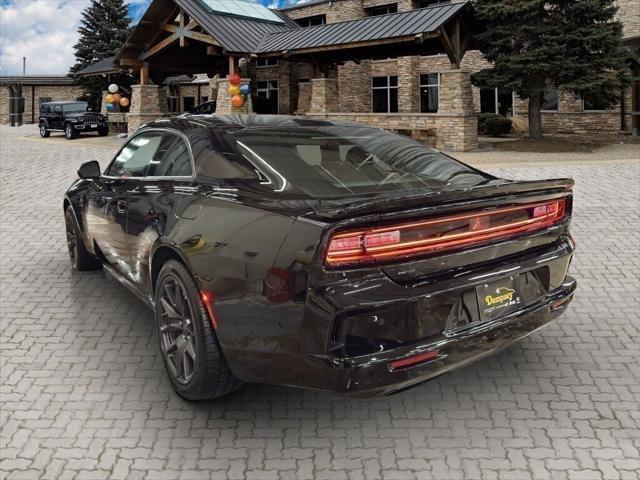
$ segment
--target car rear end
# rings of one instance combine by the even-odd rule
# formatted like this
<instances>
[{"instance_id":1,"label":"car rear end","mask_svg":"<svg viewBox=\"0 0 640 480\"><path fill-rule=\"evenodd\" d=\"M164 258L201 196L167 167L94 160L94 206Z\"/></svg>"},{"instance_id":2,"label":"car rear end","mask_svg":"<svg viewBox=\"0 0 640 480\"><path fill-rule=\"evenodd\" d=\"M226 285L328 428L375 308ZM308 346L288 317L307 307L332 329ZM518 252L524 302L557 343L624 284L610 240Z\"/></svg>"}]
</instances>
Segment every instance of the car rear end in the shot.
<instances>
[{"instance_id":1,"label":"car rear end","mask_svg":"<svg viewBox=\"0 0 640 480\"><path fill-rule=\"evenodd\" d=\"M494 177L411 140L379 130L351 124L340 125L318 120L297 119L278 129L255 128L230 133L229 145L236 141L237 151L260 171L264 186L273 190L272 200L261 203L289 215L298 211L263 286L269 320L236 341L230 363L238 368L239 378L369 396L392 393L429 379L507 347L549 323L567 308L577 286L568 271L575 246L568 230L572 212L572 180L512 181ZM247 329L237 322L229 332L236 337ZM252 316L251 303L242 304L246 317ZM270 333L253 338L262 329Z\"/></svg>"},{"instance_id":2,"label":"car rear end","mask_svg":"<svg viewBox=\"0 0 640 480\"><path fill-rule=\"evenodd\" d=\"M413 198L405 208L394 208L393 201L382 201L377 209L370 201L366 206L367 214L343 218L327 228L311 273L306 315L308 322L325 326L325 353L308 353L311 380L308 386L347 393L366 395L388 394L409 387L496 352L531 334L550 322L566 309L574 294L577 282L567 274L575 246L569 232L572 207L572 180L544 182L512 182L501 186L449 192L449 198L464 197L449 201L440 194L436 200Z\"/></svg>"}]
</instances>

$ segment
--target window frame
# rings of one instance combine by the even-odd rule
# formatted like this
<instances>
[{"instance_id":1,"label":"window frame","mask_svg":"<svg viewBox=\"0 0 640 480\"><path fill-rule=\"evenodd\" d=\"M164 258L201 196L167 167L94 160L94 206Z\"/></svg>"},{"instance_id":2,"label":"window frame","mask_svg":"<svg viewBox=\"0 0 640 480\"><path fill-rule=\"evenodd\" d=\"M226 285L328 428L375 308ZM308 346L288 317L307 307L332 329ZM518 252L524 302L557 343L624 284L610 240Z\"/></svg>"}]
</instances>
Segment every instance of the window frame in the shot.
<instances>
[{"instance_id":1,"label":"window frame","mask_svg":"<svg viewBox=\"0 0 640 480\"><path fill-rule=\"evenodd\" d=\"M541 113L558 113L559 111L560 95L560 91L559 87L555 87L552 85L547 85L541 99ZM554 109L542 108L542 104L544 103L545 99L545 95L550 88L555 88L556 94L556 108Z\"/></svg>"},{"instance_id":2,"label":"window frame","mask_svg":"<svg viewBox=\"0 0 640 480\"><path fill-rule=\"evenodd\" d=\"M267 96L262 98L271 99L270 92L274 91L277 92L276 114L279 114L280 110L280 100L279 87L280 85L277 79L268 79L266 80L262 80L256 81L256 96L259 97L259 93L263 92L267 94ZM274 81L277 86L276 88L269 88L269 84ZM264 88L260 88L259 85L261 83L266 83L268 87Z\"/></svg>"},{"instance_id":3,"label":"window frame","mask_svg":"<svg viewBox=\"0 0 640 480\"><path fill-rule=\"evenodd\" d=\"M438 70L438 72L430 72L418 74L419 93L420 103L419 107L420 109L420 113L426 113L431 114L438 113L440 106L441 80L441 74ZM423 111L422 98L422 88L432 88L437 86L437 104L438 108L433 112ZM437 74L437 84L423 84L421 76L427 76Z\"/></svg>"},{"instance_id":4,"label":"window frame","mask_svg":"<svg viewBox=\"0 0 640 480\"><path fill-rule=\"evenodd\" d=\"M101 176L103 178L113 180L144 181L151 182L149 181L168 180L184 181L187 180L195 180L196 176L196 169L192 149L187 137L181 132L177 130L168 128L146 128L136 132L118 151L109 163ZM110 169L112 165L125 147L138 136L149 132L158 132L162 134L167 133L175 135L181 138L186 143L191 163L192 174L189 176L154 176L134 177L112 176L106 174Z\"/></svg>"},{"instance_id":5,"label":"window frame","mask_svg":"<svg viewBox=\"0 0 640 480\"><path fill-rule=\"evenodd\" d=\"M279 66L279 59L271 57L258 57L256 60L256 68L270 68ZM265 62L264 66L260 64L261 60ZM276 62L270 64L269 62Z\"/></svg>"},{"instance_id":6,"label":"window frame","mask_svg":"<svg viewBox=\"0 0 640 480\"><path fill-rule=\"evenodd\" d=\"M583 112L595 113L610 112L614 110L612 108L598 109L587 109L585 105L585 99L582 95L581 97L582 109Z\"/></svg>"},{"instance_id":7,"label":"window frame","mask_svg":"<svg viewBox=\"0 0 640 480\"><path fill-rule=\"evenodd\" d=\"M420 0L419 3L419 7L417 8L428 8L436 6L444 5L452 3L451 2L451 0ZM422 6L424 5L422 4L427 4L427 5ZM426 3L431 2L430 4Z\"/></svg>"},{"instance_id":8,"label":"window frame","mask_svg":"<svg viewBox=\"0 0 640 480\"><path fill-rule=\"evenodd\" d=\"M397 2L391 2L391 3L379 5L372 6L365 9L368 17L387 15L398 13L398 6ZM375 13L373 12L384 10L382 9L386 9L386 13ZM394 9L394 11L390 11L390 9Z\"/></svg>"},{"instance_id":9,"label":"window frame","mask_svg":"<svg viewBox=\"0 0 640 480\"><path fill-rule=\"evenodd\" d=\"M304 17L301 17L297 19L294 19L295 22L302 27L310 27L314 26L323 25L327 23L326 20L326 14L319 14L315 15L312 15ZM322 19L321 23L316 23L310 24L311 20L315 19L319 19L318 18ZM303 25L303 20L305 24L306 23L307 24Z\"/></svg>"},{"instance_id":10,"label":"window frame","mask_svg":"<svg viewBox=\"0 0 640 480\"><path fill-rule=\"evenodd\" d=\"M399 80L398 75L383 75L379 76L371 76L371 107L372 113L379 113L384 114L399 113L399 88L398 84ZM387 90L387 112L377 112L373 111L374 99L374 94L376 90ZM390 93L391 89L396 90L396 98L398 99L398 103L396 111L391 111L391 97ZM387 78L387 86L378 87L374 86L374 78ZM392 77L396 77L396 86L391 86L390 80Z\"/></svg>"}]
</instances>

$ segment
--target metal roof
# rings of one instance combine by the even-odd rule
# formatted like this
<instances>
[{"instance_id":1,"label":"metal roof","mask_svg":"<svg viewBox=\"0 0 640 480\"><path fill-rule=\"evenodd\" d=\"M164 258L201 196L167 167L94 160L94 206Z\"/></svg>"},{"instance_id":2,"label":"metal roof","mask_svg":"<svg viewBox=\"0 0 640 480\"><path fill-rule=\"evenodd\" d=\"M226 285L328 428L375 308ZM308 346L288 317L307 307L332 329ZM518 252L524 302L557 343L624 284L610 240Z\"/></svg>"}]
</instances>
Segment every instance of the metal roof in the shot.
<instances>
[{"instance_id":1,"label":"metal roof","mask_svg":"<svg viewBox=\"0 0 640 480\"><path fill-rule=\"evenodd\" d=\"M115 56L111 56L98 61L78 71L77 74L86 76L91 75L95 75L111 73L117 72L119 69L116 67L114 67Z\"/></svg>"},{"instance_id":2,"label":"metal roof","mask_svg":"<svg viewBox=\"0 0 640 480\"><path fill-rule=\"evenodd\" d=\"M46 85L50 86L59 85L74 85L75 83L72 78L64 75L19 75L15 76L0 76L0 85L16 84L29 85Z\"/></svg>"},{"instance_id":3,"label":"metal roof","mask_svg":"<svg viewBox=\"0 0 640 480\"><path fill-rule=\"evenodd\" d=\"M261 53L289 51L386 39L435 32L457 13L466 6L468 2L461 2L434 6L415 10L348 21L301 28L267 35L257 48L255 53Z\"/></svg>"},{"instance_id":4,"label":"metal roof","mask_svg":"<svg viewBox=\"0 0 640 480\"><path fill-rule=\"evenodd\" d=\"M234 53L249 53L254 51L265 36L271 33L289 30L293 28L301 28L284 14L276 11L273 12L283 19L283 23L277 23L250 18L221 14L210 13L205 5L198 0L175 0L175 3L184 9L200 26L217 40L226 51Z\"/></svg>"}]
</instances>

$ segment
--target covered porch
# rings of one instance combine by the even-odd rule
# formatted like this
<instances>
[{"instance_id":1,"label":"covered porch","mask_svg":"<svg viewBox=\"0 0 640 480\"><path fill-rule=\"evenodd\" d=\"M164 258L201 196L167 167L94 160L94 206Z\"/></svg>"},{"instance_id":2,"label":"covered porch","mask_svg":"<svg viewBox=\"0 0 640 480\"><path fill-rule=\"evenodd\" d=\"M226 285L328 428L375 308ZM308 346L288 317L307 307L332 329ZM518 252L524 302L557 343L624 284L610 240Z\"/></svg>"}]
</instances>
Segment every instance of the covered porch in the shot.
<instances>
[{"instance_id":1,"label":"covered porch","mask_svg":"<svg viewBox=\"0 0 640 480\"><path fill-rule=\"evenodd\" d=\"M253 112L252 99L261 94L256 81L268 67L278 74L279 113L354 120L418 137L439 147L455 150L468 150L477 147L477 123L469 74L462 66L463 56L472 47L473 17L469 2L456 3L398 13L310 27L300 27L282 12L267 10L261 18L219 12L204 0L154 0L113 62L114 67L128 70L140 80L132 89L130 111L127 115L129 133L140 125L168 114L167 89L162 87L168 77L187 74L206 74L209 79L211 95L217 102L216 114ZM359 98L364 98L371 87L371 64L397 59L397 112L375 112L365 106L352 105L343 89L358 88L342 76L351 69L361 73ZM437 111L422 113L419 107L421 86L414 67L421 57L445 54L449 65L438 73L439 85ZM243 82L251 85L251 94L240 109L232 107L229 91L229 76L239 74Z\"/></svg>"}]
</instances>

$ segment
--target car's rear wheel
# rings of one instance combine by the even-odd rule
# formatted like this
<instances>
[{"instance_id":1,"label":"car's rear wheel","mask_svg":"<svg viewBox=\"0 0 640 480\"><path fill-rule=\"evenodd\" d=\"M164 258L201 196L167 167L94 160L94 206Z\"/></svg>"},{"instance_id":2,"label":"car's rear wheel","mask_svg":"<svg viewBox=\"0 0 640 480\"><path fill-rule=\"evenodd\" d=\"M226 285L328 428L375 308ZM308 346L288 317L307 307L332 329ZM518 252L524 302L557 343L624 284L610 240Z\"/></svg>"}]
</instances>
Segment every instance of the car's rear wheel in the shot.
<instances>
[{"instance_id":1,"label":"car's rear wheel","mask_svg":"<svg viewBox=\"0 0 640 480\"><path fill-rule=\"evenodd\" d=\"M39 128L40 136L43 138L47 138L50 136L50 132L48 129L47 131L46 124L44 123L40 123Z\"/></svg>"},{"instance_id":2,"label":"car's rear wheel","mask_svg":"<svg viewBox=\"0 0 640 480\"><path fill-rule=\"evenodd\" d=\"M159 274L155 290L155 315L161 352L167 373L177 393L189 400L200 400L216 398L227 394L237 389L242 384L232 374L222 352L214 329L200 298L199 290L186 267L178 261L169 260L163 266Z\"/></svg>"},{"instance_id":3,"label":"car's rear wheel","mask_svg":"<svg viewBox=\"0 0 640 480\"><path fill-rule=\"evenodd\" d=\"M105 127L99 126L97 131L99 136L107 136L109 132L109 130L108 126L103 126Z\"/></svg>"},{"instance_id":4,"label":"car's rear wheel","mask_svg":"<svg viewBox=\"0 0 640 480\"><path fill-rule=\"evenodd\" d=\"M86 250L84 243L80 234L76 219L72 207L69 205L65 211L65 225L67 245L72 267L75 271L83 271L94 270L100 267L100 262Z\"/></svg>"},{"instance_id":5,"label":"car's rear wheel","mask_svg":"<svg viewBox=\"0 0 640 480\"><path fill-rule=\"evenodd\" d=\"M77 129L74 126L69 123L67 123L64 128L65 136L68 140L72 140L78 137L78 133Z\"/></svg>"}]
</instances>

